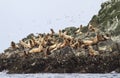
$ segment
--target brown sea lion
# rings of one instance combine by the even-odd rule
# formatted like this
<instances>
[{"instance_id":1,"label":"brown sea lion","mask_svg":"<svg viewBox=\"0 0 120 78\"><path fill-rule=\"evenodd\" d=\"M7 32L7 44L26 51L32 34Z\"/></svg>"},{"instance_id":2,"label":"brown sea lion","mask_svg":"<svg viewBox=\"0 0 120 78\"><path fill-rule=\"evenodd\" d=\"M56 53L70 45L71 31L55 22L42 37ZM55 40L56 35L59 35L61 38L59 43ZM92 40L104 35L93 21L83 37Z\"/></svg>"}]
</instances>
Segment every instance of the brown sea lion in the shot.
<instances>
[{"instance_id":1,"label":"brown sea lion","mask_svg":"<svg viewBox=\"0 0 120 78\"><path fill-rule=\"evenodd\" d=\"M82 25L79 26L81 27L77 28L79 29L75 31L75 34L82 34L81 29L82 31Z\"/></svg>"},{"instance_id":2,"label":"brown sea lion","mask_svg":"<svg viewBox=\"0 0 120 78\"><path fill-rule=\"evenodd\" d=\"M82 43L82 40L80 39L76 39L78 40L73 40L76 42L73 42L70 46L77 49L81 47Z\"/></svg>"},{"instance_id":3,"label":"brown sea lion","mask_svg":"<svg viewBox=\"0 0 120 78\"><path fill-rule=\"evenodd\" d=\"M58 43L56 43L54 44L49 47L49 51L51 51L51 52L55 50L56 50L56 48L58 45Z\"/></svg>"},{"instance_id":4,"label":"brown sea lion","mask_svg":"<svg viewBox=\"0 0 120 78\"><path fill-rule=\"evenodd\" d=\"M28 43L28 44L21 40L19 42L22 47L27 48L31 48L31 46L29 42Z\"/></svg>"},{"instance_id":5,"label":"brown sea lion","mask_svg":"<svg viewBox=\"0 0 120 78\"><path fill-rule=\"evenodd\" d=\"M88 30L92 32L97 32L100 31L96 28L92 26L94 25L89 24L88 26Z\"/></svg>"},{"instance_id":6,"label":"brown sea lion","mask_svg":"<svg viewBox=\"0 0 120 78\"><path fill-rule=\"evenodd\" d=\"M98 38L100 38L98 34L97 36L96 36L92 39L88 40L84 40L82 41L83 45L81 46L90 46L98 43L100 39Z\"/></svg>"},{"instance_id":7,"label":"brown sea lion","mask_svg":"<svg viewBox=\"0 0 120 78\"><path fill-rule=\"evenodd\" d=\"M17 46L13 40L11 43L11 48L14 49L19 48L18 45Z\"/></svg>"},{"instance_id":8,"label":"brown sea lion","mask_svg":"<svg viewBox=\"0 0 120 78\"><path fill-rule=\"evenodd\" d=\"M33 53L42 52L44 49L42 45L40 44L38 48L32 48L29 52L29 53Z\"/></svg>"},{"instance_id":9,"label":"brown sea lion","mask_svg":"<svg viewBox=\"0 0 120 78\"><path fill-rule=\"evenodd\" d=\"M69 40L65 38L63 42L60 46L60 48L62 48L66 46L69 46L70 44Z\"/></svg>"},{"instance_id":10,"label":"brown sea lion","mask_svg":"<svg viewBox=\"0 0 120 78\"><path fill-rule=\"evenodd\" d=\"M50 35L53 36L55 33L53 29L51 27L50 31L51 31Z\"/></svg>"},{"instance_id":11,"label":"brown sea lion","mask_svg":"<svg viewBox=\"0 0 120 78\"><path fill-rule=\"evenodd\" d=\"M59 31L59 37L71 40L73 39L73 37L66 34L68 32L64 32L64 34L60 29Z\"/></svg>"}]
</instances>

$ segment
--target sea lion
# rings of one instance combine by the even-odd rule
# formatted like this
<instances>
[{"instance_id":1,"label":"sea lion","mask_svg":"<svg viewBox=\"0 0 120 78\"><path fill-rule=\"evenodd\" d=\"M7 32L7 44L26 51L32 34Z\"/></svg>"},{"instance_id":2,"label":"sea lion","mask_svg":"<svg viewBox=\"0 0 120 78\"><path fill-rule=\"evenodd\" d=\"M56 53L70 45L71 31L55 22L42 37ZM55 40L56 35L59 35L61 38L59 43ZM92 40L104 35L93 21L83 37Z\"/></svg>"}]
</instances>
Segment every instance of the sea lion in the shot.
<instances>
[{"instance_id":1,"label":"sea lion","mask_svg":"<svg viewBox=\"0 0 120 78\"><path fill-rule=\"evenodd\" d=\"M86 46L90 46L94 43L93 42L92 40L86 40L82 41L83 45Z\"/></svg>"},{"instance_id":2,"label":"sea lion","mask_svg":"<svg viewBox=\"0 0 120 78\"><path fill-rule=\"evenodd\" d=\"M75 42L70 45L72 47L76 49L80 48L82 44L82 43L81 39L74 40Z\"/></svg>"},{"instance_id":3,"label":"sea lion","mask_svg":"<svg viewBox=\"0 0 120 78\"><path fill-rule=\"evenodd\" d=\"M98 43L99 41L99 35L95 36L93 39L87 40L83 40L82 43L83 45L81 46L90 46Z\"/></svg>"},{"instance_id":4,"label":"sea lion","mask_svg":"<svg viewBox=\"0 0 120 78\"><path fill-rule=\"evenodd\" d=\"M17 46L13 40L11 43L11 48L14 49L18 48L18 44Z\"/></svg>"},{"instance_id":5,"label":"sea lion","mask_svg":"<svg viewBox=\"0 0 120 78\"><path fill-rule=\"evenodd\" d=\"M73 37L66 34L68 32L64 32L64 34L60 29L59 31L59 37L71 40L73 39Z\"/></svg>"},{"instance_id":6,"label":"sea lion","mask_svg":"<svg viewBox=\"0 0 120 78\"><path fill-rule=\"evenodd\" d=\"M62 48L66 46L69 46L70 43L69 42L67 39L64 39L63 42L58 43L58 41L56 44L52 46L50 46L50 50L52 48L51 52L52 52L58 49Z\"/></svg>"},{"instance_id":7,"label":"sea lion","mask_svg":"<svg viewBox=\"0 0 120 78\"><path fill-rule=\"evenodd\" d=\"M36 39L33 35L31 38L32 44L32 46L36 46L39 45L39 41L37 39L37 37Z\"/></svg>"},{"instance_id":8,"label":"sea lion","mask_svg":"<svg viewBox=\"0 0 120 78\"><path fill-rule=\"evenodd\" d=\"M50 31L51 31L50 35L53 36L55 33L53 29L51 27Z\"/></svg>"},{"instance_id":9,"label":"sea lion","mask_svg":"<svg viewBox=\"0 0 120 78\"><path fill-rule=\"evenodd\" d=\"M38 48L32 48L29 52L29 53L33 53L42 52L43 50L44 49L42 45L40 44Z\"/></svg>"},{"instance_id":10,"label":"sea lion","mask_svg":"<svg viewBox=\"0 0 120 78\"><path fill-rule=\"evenodd\" d=\"M46 57L51 54L49 50L49 46L48 45L45 49L44 53L45 57Z\"/></svg>"},{"instance_id":11,"label":"sea lion","mask_svg":"<svg viewBox=\"0 0 120 78\"><path fill-rule=\"evenodd\" d=\"M63 33L63 37L67 39L72 40L73 38L74 37L64 34Z\"/></svg>"},{"instance_id":12,"label":"sea lion","mask_svg":"<svg viewBox=\"0 0 120 78\"><path fill-rule=\"evenodd\" d=\"M73 48L77 48L78 46L78 42L73 43L75 44L69 45Z\"/></svg>"},{"instance_id":13,"label":"sea lion","mask_svg":"<svg viewBox=\"0 0 120 78\"><path fill-rule=\"evenodd\" d=\"M35 44L33 40L31 38L29 41L31 48L35 46Z\"/></svg>"},{"instance_id":14,"label":"sea lion","mask_svg":"<svg viewBox=\"0 0 120 78\"><path fill-rule=\"evenodd\" d=\"M69 40L68 39L64 39L63 43L60 45L60 48L62 48L66 46L69 46L70 44Z\"/></svg>"},{"instance_id":15,"label":"sea lion","mask_svg":"<svg viewBox=\"0 0 120 78\"><path fill-rule=\"evenodd\" d=\"M108 39L109 39L109 37L105 37L107 36L97 34L93 39L87 40L83 40L82 43L82 47L87 46L97 45L100 41L104 41Z\"/></svg>"},{"instance_id":16,"label":"sea lion","mask_svg":"<svg viewBox=\"0 0 120 78\"><path fill-rule=\"evenodd\" d=\"M47 41L46 43L45 39L46 41L45 37L42 37L40 41L40 43L42 46L46 45Z\"/></svg>"},{"instance_id":17,"label":"sea lion","mask_svg":"<svg viewBox=\"0 0 120 78\"><path fill-rule=\"evenodd\" d=\"M48 40L53 40L54 37L48 33L46 36L46 40L45 38L46 42Z\"/></svg>"},{"instance_id":18,"label":"sea lion","mask_svg":"<svg viewBox=\"0 0 120 78\"><path fill-rule=\"evenodd\" d=\"M80 25L80 26L75 32L75 34L82 34L81 29L82 31L82 25Z\"/></svg>"},{"instance_id":19,"label":"sea lion","mask_svg":"<svg viewBox=\"0 0 120 78\"><path fill-rule=\"evenodd\" d=\"M37 39L35 39L35 44L38 45L39 45L42 39L43 38L41 34L39 34Z\"/></svg>"},{"instance_id":20,"label":"sea lion","mask_svg":"<svg viewBox=\"0 0 120 78\"><path fill-rule=\"evenodd\" d=\"M56 43L54 44L49 47L49 51L53 51L53 49L55 49L57 47L58 43Z\"/></svg>"},{"instance_id":21,"label":"sea lion","mask_svg":"<svg viewBox=\"0 0 120 78\"><path fill-rule=\"evenodd\" d=\"M50 51L52 52L58 49L60 49L60 47L62 43L59 43L55 45L57 46L55 47Z\"/></svg>"},{"instance_id":22,"label":"sea lion","mask_svg":"<svg viewBox=\"0 0 120 78\"><path fill-rule=\"evenodd\" d=\"M88 26L88 30L92 31L91 30L93 29L93 27L90 23Z\"/></svg>"},{"instance_id":23,"label":"sea lion","mask_svg":"<svg viewBox=\"0 0 120 78\"><path fill-rule=\"evenodd\" d=\"M106 34L101 36L105 39L103 40L107 40L111 39L111 36L109 34Z\"/></svg>"},{"instance_id":24,"label":"sea lion","mask_svg":"<svg viewBox=\"0 0 120 78\"><path fill-rule=\"evenodd\" d=\"M89 40L86 40L82 42L89 45L90 43L90 45L95 44L96 44L100 41L104 41L104 39L105 41L104 36L97 34L93 39Z\"/></svg>"},{"instance_id":25,"label":"sea lion","mask_svg":"<svg viewBox=\"0 0 120 78\"><path fill-rule=\"evenodd\" d=\"M27 48L31 48L31 46L29 42L28 44L21 40L19 42L22 47Z\"/></svg>"},{"instance_id":26,"label":"sea lion","mask_svg":"<svg viewBox=\"0 0 120 78\"><path fill-rule=\"evenodd\" d=\"M62 37L62 32L63 31L59 30L59 35L58 33L59 37Z\"/></svg>"},{"instance_id":27,"label":"sea lion","mask_svg":"<svg viewBox=\"0 0 120 78\"><path fill-rule=\"evenodd\" d=\"M90 24L88 26L88 30L92 32L97 32L97 29Z\"/></svg>"},{"instance_id":28,"label":"sea lion","mask_svg":"<svg viewBox=\"0 0 120 78\"><path fill-rule=\"evenodd\" d=\"M28 52L31 53L43 52L47 50L45 48L47 47L48 39L47 35L44 36L42 36L44 37L40 36L40 39L38 48L33 48Z\"/></svg>"},{"instance_id":29,"label":"sea lion","mask_svg":"<svg viewBox=\"0 0 120 78\"><path fill-rule=\"evenodd\" d=\"M54 44L50 46L49 47L49 51L53 52L55 50L59 49L62 44L62 43L57 40L56 40Z\"/></svg>"}]
</instances>

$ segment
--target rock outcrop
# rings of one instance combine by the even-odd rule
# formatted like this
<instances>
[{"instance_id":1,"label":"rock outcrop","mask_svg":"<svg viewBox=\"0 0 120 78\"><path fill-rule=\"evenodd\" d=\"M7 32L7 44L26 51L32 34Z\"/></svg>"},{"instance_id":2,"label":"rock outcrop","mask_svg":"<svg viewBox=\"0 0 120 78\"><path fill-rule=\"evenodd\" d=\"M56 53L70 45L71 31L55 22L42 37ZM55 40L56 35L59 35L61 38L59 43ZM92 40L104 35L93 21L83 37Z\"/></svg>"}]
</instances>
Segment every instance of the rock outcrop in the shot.
<instances>
[{"instance_id":1,"label":"rock outcrop","mask_svg":"<svg viewBox=\"0 0 120 78\"><path fill-rule=\"evenodd\" d=\"M117 41L115 40L119 41L120 37L119 34L120 36L119 32L120 34L120 0L110 0L108 1L104 2L106 3L102 3L101 8L98 14L99 15L94 15L90 22L90 23L96 27L97 27L103 31L111 34L114 41Z\"/></svg>"},{"instance_id":2,"label":"rock outcrop","mask_svg":"<svg viewBox=\"0 0 120 78\"><path fill-rule=\"evenodd\" d=\"M39 34L36 36L33 34L28 35L27 37L22 39L19 43L15 43L14 41L11 42L11 46L2 53L0 55L0 71L7 70L8 70L8 73L109 73L113 71L120 73L120 44L119 39L120 33L119 35L120 29L120 11L120 1L118 0L113 0L105 2L101 6L101 10L100 10L98 15L93 16L92 20L91 20L89 25L87 26L82 27L82 24L79 28L73 27L69 27L62 30L61 30L57 33L52 29L50 29L52 33L43 34Z\"/></svg>"}]
</instances>

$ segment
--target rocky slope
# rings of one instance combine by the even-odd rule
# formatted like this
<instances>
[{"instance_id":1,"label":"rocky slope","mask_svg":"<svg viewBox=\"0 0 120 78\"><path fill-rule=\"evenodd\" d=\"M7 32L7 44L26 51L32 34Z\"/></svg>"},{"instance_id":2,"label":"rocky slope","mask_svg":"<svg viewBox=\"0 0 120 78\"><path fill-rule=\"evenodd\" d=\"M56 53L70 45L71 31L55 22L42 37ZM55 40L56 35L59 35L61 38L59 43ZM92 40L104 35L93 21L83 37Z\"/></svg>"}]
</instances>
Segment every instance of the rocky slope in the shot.
<instances>
[{"instance_id":1,"label":"rocky slope","mask_svg":"<svg viewBox=\"0 0 120 78\"><path fill-rule=\"evenodd\" d=\"M59 31L59 33L52 32L47 34L38 34L40 35L36 36L33 34L28 35L26 38L24 38L18 43L11 42L11 46L7 49L3 52L5 53L0 54L0 71L7 70L8 70L8 73L109 73L113 71L120 73L120 48L119 35L120 29L119 31L120 25L120 15L119 13L120 9L119 4L120 6L120 1L118 0L111 0L113 1L108 1L102 4L98 15L93 16L92 20L90 22L92 25L87 26L78 28L72 27L66 28L61 31ZM112 37L109 36L110 33Z\"/></svg>"},{"instance_id":2,"label":"rocky slope","mask_svg":"<svg viewBox=\"0 0 120 78\"><path fill-rule=\"evenodd\" d=\"M109 33L113 36L113 40L115 40L119 41L120 37L119 34L120 36L120 0L110 0L104 3L102 3L100 11L99 11L98 15L94 15L90 22L91 23L95 26L102 30L103 31Z\"/></svg>"}]
</instances>

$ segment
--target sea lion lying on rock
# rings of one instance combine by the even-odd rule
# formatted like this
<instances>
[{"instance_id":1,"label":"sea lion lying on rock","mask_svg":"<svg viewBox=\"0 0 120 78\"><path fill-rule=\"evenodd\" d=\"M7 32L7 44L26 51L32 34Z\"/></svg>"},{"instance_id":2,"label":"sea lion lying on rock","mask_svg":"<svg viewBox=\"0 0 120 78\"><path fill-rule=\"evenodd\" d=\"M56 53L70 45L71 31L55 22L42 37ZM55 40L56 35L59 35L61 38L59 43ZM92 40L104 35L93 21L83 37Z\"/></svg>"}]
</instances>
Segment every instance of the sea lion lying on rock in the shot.
<instances>
[{"instance_id":1,"label":"sea lion lying on rock","mask_svg":"<svg viewBox=\"0 0 120 78\"><path fill-rule=\"evenodd\" d=\"M68 32L64 32L64 34L60 29L59 31L59 37L72 40L73 38L73 37L66 34Z\"/></svg>"},{"instance_id":2,"label":"sea lion lying on rock","mask_svg":"<svg viewBox=\"0 0 120 78\"><path fill-rule=\"evenodd\" d=\"M22 47L27 48L31 48L31 46L29 42L28 43L28 44L21 40L19 42Z\"/></svg>"},{"instance_id":3,"label":"sea lion lying on rock","mask_svg":"<svg viewBox=\"0 0 120 78\"><path fill-rule=\"evenodd\" d=\"M102 35L97 34L93 39L89 40L84 40L81 42L85 45L83 46L90 46L95 44L95 46L98 42L107 40L108 39L110 38L108 37L106 37Z\"/></svg>"},{"instance_id":4,"label":"sea lion lying on rock","mask_svg":"<svg viewBox=\"0 0 120 78\"><path fill-rule=\"evenodd\" d=\"M33 48L28 52L31 53L42 52L43 50L44 49L42 45L38 45L40 46L37 48Z\"/></svg>"}]
</instances>

